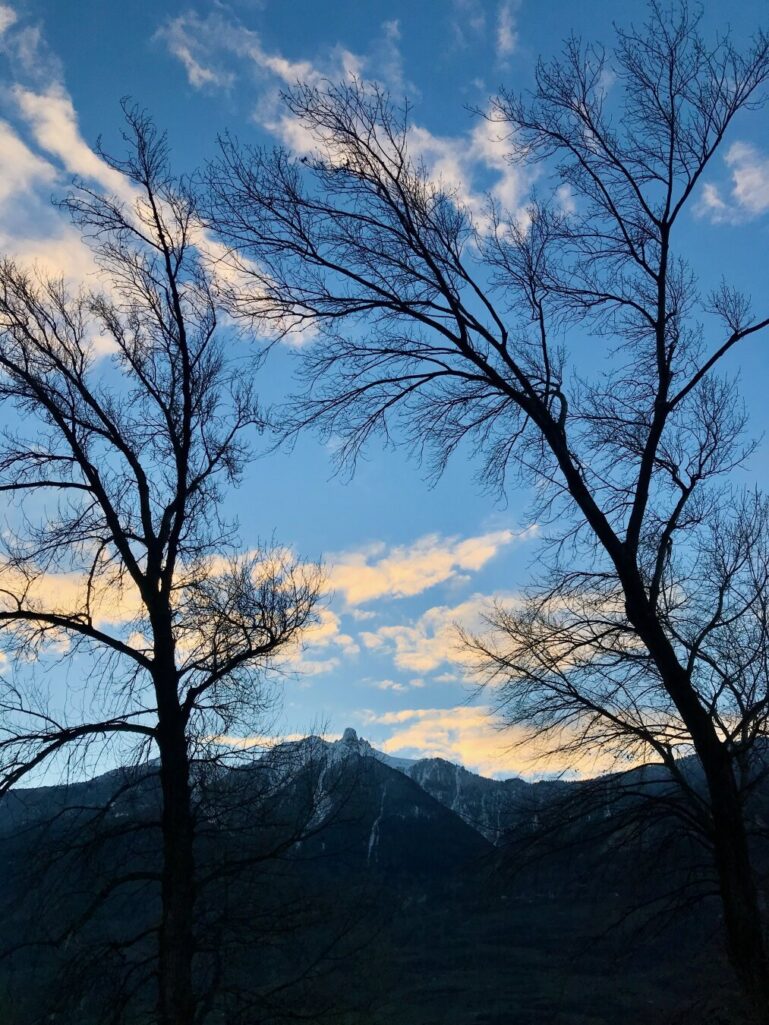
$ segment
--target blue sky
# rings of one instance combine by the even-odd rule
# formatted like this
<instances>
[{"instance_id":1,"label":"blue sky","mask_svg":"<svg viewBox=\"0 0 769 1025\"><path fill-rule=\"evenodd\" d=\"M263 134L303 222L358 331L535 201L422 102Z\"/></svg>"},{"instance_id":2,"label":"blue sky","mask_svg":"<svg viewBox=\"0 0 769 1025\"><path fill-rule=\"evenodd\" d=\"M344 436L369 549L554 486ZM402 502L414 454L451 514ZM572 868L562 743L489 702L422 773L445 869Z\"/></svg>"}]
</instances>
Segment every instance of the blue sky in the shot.
<instances>
[{"instance_id":1,"label":"blue sky","mask_svg":"<svg viewBox=\"0 0 769 1025\"><path fill-rule=\"evenodd\" d=\"M457 188L471 208L488 188L513 209L524 205L535 174L505 162L505 141L467 108L484 108L498 86L527 87L538 54L552 55L569 31L610 43L612 21L642 20L642 3L594 0L576 5L555 0L413 0L409 3L314 0L211 0L199 3L86 0L15 0L0 4L0 249L77 279L93 271L79 239L50 203L75 172L112 188L110 176L91 148L100 135L107 150L120 149L120 98L127 95L148 107L169 135L177 170L190 171L214 153L217 133L229 128L244 141L302 148L301 132L280 108L278 92L298 79L338 78L353 71L383 83L397 96L409 95L421 153L433 171ZM405 755L441 754L492 775L532 770L525 751L517 750L488 721L483 699L471 702L467 678L454 658L452 623L474 626L489 596L514 596L528 578L538 532L527 516L527 495L513 490L502 503L478 491L469 460L457 457L433 489L403 453L372 448L350 483L332 477L331 452L314 437L305 437L291 455L259 459L230 505L246 547L272 535L306 557L324 560L333 594L285 689L284 730L295 734L321 722L332 734L351 724L378 745ZM766 289L769 168L766 111L740 122L710 174L685 227L697 270L709 284L726 271L759 297ZM758 429L767 427L765 342L746 346L734 360ZM289 382L291 352L276 352L264 370L264 391L278 397ZM736 38L746 38L758 24L766 5L750 1L728 11ZM723 28L725 4L707 3L705 26ZM766 443L757 452L750 474L764 478Z\"/></svg>"}]
</instances>

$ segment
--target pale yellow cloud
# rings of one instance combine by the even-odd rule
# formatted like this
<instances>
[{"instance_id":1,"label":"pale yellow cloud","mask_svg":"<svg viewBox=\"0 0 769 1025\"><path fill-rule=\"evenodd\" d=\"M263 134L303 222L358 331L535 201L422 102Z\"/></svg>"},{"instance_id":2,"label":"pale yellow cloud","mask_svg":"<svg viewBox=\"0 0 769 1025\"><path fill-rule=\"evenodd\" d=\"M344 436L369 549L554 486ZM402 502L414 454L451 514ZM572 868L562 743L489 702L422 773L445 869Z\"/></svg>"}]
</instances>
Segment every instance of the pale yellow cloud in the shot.
<instances>
[{"instance_id":1,"label":"pale yellow cloud","mask_svg":"<svg viewBox=\"0 0 769 1025\"><path fill-rule=\"evenodd\" d=\"M385 597L407 597L419 594L431 587L468 572L477 572L501 551L513 543L536 535L537 527L530 527L520 531L499 530L468 538L444 537L436 534L428 535L407 546L398 546L388 550L383 543L374 544L361 551L340 554L329 559L328 577L330 587L343 596L348 605L354 606Z\"/></svg>"},{"instance_id":2,"label":"pale yellow cloud","mask_svg":"<svg viewBox=\"0 0 769 1025\"><path fill-rule=\"evenodd\" d=\"M87 602L87 582L83 573L46 573L28 583L14 568L0 567L0 607L9 608L14 607L13 596L23 597L23 607L54 614L69 615L85 611ZM142 603L137 591L131 586L122 587L115 585L98 586L91 596L91 615L96 627L112 626L130 623L142 613Z\"/></svg>"},{"instance_id":3,"label":"pale yellow cloud","mask_svg":"<svg viewBox=\"0 0 769 1025\"><path fill-rule=\"evenodd\" d=\"M499 729L488 706L460 706L448 708L409 709L381 714L368 713L367 723L392 728L388 738L376 745L389 754L414 758L438 757L460 764L482 775L500 778L514 775L531 778L546 775L564 774L586 778L619 768L616 761L610 754L598 749L578 753L549 753L543 741L531 739L522 728ZM630 764L624 763L621 768L628 768Z\"/></svg>"},{"instance_id":4,"label":"pale yellow cloud","mask_svg":"<svg viewBox=\"0 0 769 1025\"><path fill-rule=\"evenodd\" d=\"M491 603L491 596L476 593L465 601L454 606L440 605L429 609L411 624L381 626L377 631L362 631L360 637L367 649L390 654L396 666L400 669L417 673L428 673L445 664L456 665L471 664L473 660L461 644L458 626L472 633L484 628L484 613ZM516 603L515 595L501 595L494 596L509 605ZM451 674L447 682L458 678Z\"/></svg>"},{"instance_id":5,"label":"pale yellow cloud","mask_svg":"<svg viewBox=\"0 0 769 1025\"><path fill-rule=\"evenodd\" d=\"M338 668L343 658L349 658L359 654L360 647L353 637L342 630L340 617L331 609L321 608L318 614L318 620L306 629L291 650L285 653L284 662L290 670L302 676L314 676L326 674Z\"/></svg>"}]
</instances>

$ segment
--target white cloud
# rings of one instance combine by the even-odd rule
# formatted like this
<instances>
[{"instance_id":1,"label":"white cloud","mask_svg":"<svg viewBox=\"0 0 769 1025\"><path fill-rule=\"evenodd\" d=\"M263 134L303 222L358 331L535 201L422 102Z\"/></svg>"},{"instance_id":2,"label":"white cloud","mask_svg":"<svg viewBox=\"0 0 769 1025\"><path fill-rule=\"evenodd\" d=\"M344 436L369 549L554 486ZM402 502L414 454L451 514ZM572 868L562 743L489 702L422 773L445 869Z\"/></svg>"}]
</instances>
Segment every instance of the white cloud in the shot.
<instances>
[{"instance_id":1,"label":"white cloud","mask_svg":"<svg viewBox=\"0 0 769 1025\"><path fill-rule=\"evenodd\" d=\"M190 85L199 89L207 87L228 88L236 81L237 73L232 64L233 57L275 77L284 85L293 85L298 81L318 84L324 76L307 60L294 61L279 53L265 50L257 33L216 13L203 17L190 11L168 21L156 34L156 38L164 42L170 53L180 61L186 72ZM335 54L343 68L359 70L359 60L346 51L339 51ZM227 60L231 64L226 70L221 66Z\"/></svg>"},{"instance_id":2,"label":"white cloud","mask_svg":"<svg viewBox=\"0 0 769 1025\"><path fill-rule=\"evenodd\" d=\"M59 160L66 172L91 180L124 199L133 199L134 194L125 177L107 164L82 138L72 99L61 85L55 83L42 93L18 86L14 87L13 93L21 114L31 129L36 141L41 148Z\"/></svg>"},{"instance_id":3,"label":"white cloud","mask_svg":"<svg viewBox=\"0 0 769 1025\"><path fill-rule=\"evenodd\" d=\"M735 142L726 153L725 161L732 170L732 179L733 183L732 196L741 208L751 215L757 215L769 211L769 157L760 153L753 146L743 143Z\"/></svg>"},{"instance_id":4,"label":"white cloud","mask_svg":"<svg viewBox=\"0 0 769 1025\"><path fill-rule=\"evenodd\" d=\"M21 193L29 193L42 186L49 188L54 181L57 173L55 167L31 150L21 139L9 123L0 120L0 204L4 204L10 199Z\"/></svg>"},{"instance_id":5,"label":"white cloud","mask_svg":"<svg viewBox=\"0 0 769 1025\"><path fill-rule=\"evenodd\" d=\"M402 598L421 593L429 588L468 572L477 572L502 550L514 542L536 536L536 527L531 527L521 531L500 530L464 539L445 537L435 534L426 536L407 546L397 546L388 550L383 543L377 543L362 551L338 554L329 558L329 585L343 596L348 605L354 606L387 596Z\"/></svg>"},{"instance_id":6,"label":"white cloud","mask_svg":"<svg viewBox=\"0 0 769 1025\"><path fill-rule=\"evenodd\" d=\"M235 79L232 72L221 70L204 64L194 52L198 49L194 32L194 22L199 20L194 14L173 19L157 32L157 37L163 39L169 51L182 65L186 71L189 83L197 90L205 87L222 88L229 88Z\"/></svg>"},{"instance_id":7,"label":"white cloud","mask_svg":"<svg viewBox=\"0 0 769 1025\"><path fill-rule=\"evenodd\" d=\"M462 48L467 47L473 37L480 38L485 34L486 26L486 16L481 0L452 0L453 14L451 25L455 44Z\"/></svg>"},{"instance_id":8,"label":"white cloud","mask_svg":"<svg viewBox=\"0 0 769 1025\"><path fill-rule=\"evenodd\" d=\"M394 693L406 693L413 689L422 689L425 685L424 681L421 677L412 678L405 682L401 681L397 681L387 678L379 681L374 684L377 690L390 691Z\"/></svg>"},{"instance_id":9,"label":"white cloud","mask_svg":"<svg viewBox=\"0 0 769 1025\"><path fill-rule=\"evenodd\" d=\"M17 20L17 13L9 6L4 4L0 4L0 38Z\"/></svg>"},{"instance_id":10,"label":"white cloud","mask_svg":"<svg viewBox=\"0 0 769 1025\"><path fill-rule=\"evenodd\" d=\"M125 197L127 193L125 179L106 164L81 137L72 100L62 84L60 63L48 48L39 25L19 24L15 12L6 4L0 4L0 32L12 80L5 83L5 94L13 101L15 112L12 122L0 121L0 250L26 266L34 265L44 275L65 278L70 285L91 284L100 272L90 251L66 215L51 204L51 194L67 189L72 174L77 174ZM104 345L97 339L96 350L103 351Z\"/></svg>"},{"instance_id":11,"label":"white cloud","mask_svg":"<svg viewBox=\"0 0 769 1025\"><path fill-rule=\"evenodd\" d=\"M293 59L265 49L258 34L215 13L205 18L189 11L168 22L157 35L184 66L191 86L228 88L243 65L259 73L254 119L296 156L305 156L323 149L327 158L336 159L336 154L326 152L322 141L281 104L280 89L300 82L321 87L325 81L341 81L356 77L380 82L398 98L406 91L413 97L416 88L405 80L399 46L400 28L397 21L386 21L369 54L358 55L341 46L333 47L319 64L306 59ZM471 132L453 136L438 136L416 123L411 126L409 140L412 157L423 162L430 176L456 195L458 203L469 209L481 229L488 225L486 197L487 189L511 214L525 216L524 200L532 180L533 171L509 163L510 140L481 120ZM470 3L457 7L457 12L470 25L482 25L483 11ZM509 1L501 28L504 46L511 45L515 4Z\"/></svg>"},{"instance_id":12,"label":"white cloud","mask_svg":"<svg viewBox=\"0 0 769 1025\"><path fill-rule=\"evenodd\" d=\"M515 11L518 5L514 0L503 0L498 11L496 37L496 51L498 58L505 59L514 53L518 44L518 34L515 19Z\"/></svg>"},{"instance_id":13,"label":"white cloud","mask_svg":"<svg viewBox=\"0 0 769 1025\"><path fill-rule=\"evenodd\" d=\"M406 693L409 689L408 685L389 679L384 679L375 684L375 687L380 690L387 691L391 691L395 693Z\"/></svg>"},{"instance_id":14,"label":"white cloud","mask_svg":"<svg viewBox=\"0 0 769 1025\"><path fill-rule=\"evenodd\" d=\"M731 170L730 188L725 195L724 189L712 183L706 183L703 187L696 211L700 216L706 216L714 223L739 223L761 215L769 211L769 157L750 144L737 141L730 146L724 157L724 162Z\"/></svg>"}]
</instances>

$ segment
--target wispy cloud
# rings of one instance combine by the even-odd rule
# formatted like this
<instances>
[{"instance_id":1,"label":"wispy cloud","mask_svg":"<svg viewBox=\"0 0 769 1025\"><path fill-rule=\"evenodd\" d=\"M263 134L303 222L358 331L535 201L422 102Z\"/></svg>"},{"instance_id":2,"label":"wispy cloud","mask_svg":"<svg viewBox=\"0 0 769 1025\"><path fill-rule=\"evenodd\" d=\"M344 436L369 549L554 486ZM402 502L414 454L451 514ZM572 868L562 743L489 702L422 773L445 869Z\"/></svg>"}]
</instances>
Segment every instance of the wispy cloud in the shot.
<instances>
[{"instance_id":1,"label":"wispy cloud","mask_svg":"<svg viewBox=\"0 0 769 1025\"><path fill-rule=\"evenodd\" d=\"M158 31L156 37L164 42L170 54L176 58L183 66L190 84L194 89L202 89L208 87L216 89L229 88L234 82L234 73L203 62L208 58L204 55L205 49L201 44L202 24L197 15L191 14L171 19Z\"/></svg>"},{"instance_id":2,"label":"wispy cloud","mask_svg":"<svg viewBox=\"0 0 769 1025\"><path fill-rule=\"evenodd\" d=\"M368 53L358 55L339 43L317 60L289 58L264 46L258 33L217 13L204 17L189 11L167 22L155 35L182 64L190 84L197 89L227 89L237 80L240 88L254 89L254 119L296 156L306 156L324 148L321 142L299 119L289 113L280 100L280 90L300 82L320 86L326 81L343 81L355 77L380 83L398 99L407 92L413 101L417 89L406 79L400 47L400 27L397 21L384 22ZM455 195L457 202L469 210L481 228L487 223L487 191L509 212L522 217L534 171L509 162L510 141L498 128L480 120L469 132L443 137L414 122L411 127L409 143L412 156L423 163L430 176ZM461 2L455 14L467 26L481 27L486 21L481 5ZM514 39L514 1L510 0L499 28L498 46L508 48Z\"/></svg>"},{"instance_id":3,"label":"wispy cloud","mask_svg":"<svg viewBox=\"0 0 769 1025\"><path fill-rule=\"evenodd\" d=\"M518 45L518 34L515 16L519 5L517 0L503 0L498 9L496 29L496 55L501 60L505 60L514 53Z\"/></svg>"},{"instance_id":4,"label":"wispy cloud","mask_svg":"<svg viewBox=\"0 0 769 1025\"><path fill-rule=\"evenodd\" d=\"M455 46L465 48L474 40L482 38L486 31L486 14L481 0L452 0L452 9L451 28Z\"/></svg>"},{"instance_id":5,"label":"wispy cloud","mask_svg":"<svg viewBox=\"0 0 769 1025\"><path fill-rule=\"evenodd\" d=\"M9 6L4 4L0 4L0 38L17 20L17 13Z\"/></svg>"},{"instance_id":6,"label":"wispy cloud","mask_svg":"<svg viewBox=\"0 0 769 1025\"><path fill-rule=\"evenodd\" d=\"M133 192L124 176L109 166L83 139L72 99L60 83L54 82L46 90L39 92L18 85L13 88L13 94L22 118L32 131L35 140L42 150L54 157L68 175L75 175L97 183L109 192L129 201L133 199Z\"/></svg>"},{"instance_id":7,"label":"wispy cloud","mask_svg":"<svg viewBox=\"0 0 769 1025\"><path fill-rule=\"evenodd\" d=\"M0 249L26 265L35 264L43 274L65 277L73 285L93 282L100 272L91 254L67 216L50 203L51 192L66 189L74 173L125 197L126 181L106 164L82 138L74 105L63 83L61 65L46 43L41 27L18 17L8 5L0 5L0 38L9 71L2 85L10 120L0 121Z\"/></svg>"}]
</instances>

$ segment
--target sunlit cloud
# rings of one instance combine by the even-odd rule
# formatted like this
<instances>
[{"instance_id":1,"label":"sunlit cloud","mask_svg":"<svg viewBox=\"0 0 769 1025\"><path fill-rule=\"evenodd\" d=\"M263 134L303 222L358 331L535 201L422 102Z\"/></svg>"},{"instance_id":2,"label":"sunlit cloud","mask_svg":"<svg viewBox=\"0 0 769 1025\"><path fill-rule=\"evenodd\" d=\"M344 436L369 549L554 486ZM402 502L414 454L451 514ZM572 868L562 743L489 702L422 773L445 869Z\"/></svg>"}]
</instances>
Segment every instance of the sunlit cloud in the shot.
<instances>
[{"instance_id":1,"label":"sunlit cloud","mask_svg":"<svg viewBox=\"0 0 769 1025\"><path fill-rule=\"evenodd\" d=\"M441 605L430 608L412 623L382 626L374 631L362 631L360 637L367 649L391 657L397 669L419 673L429 673L443 666L471 666L474 660L461 643L459 627L470 632L480 631L485 627L484 614L492 599L488 595L476 594L454 606ZM495 595L511 606L516 600L513 595ZM454 682L457 678L455 673L449 673L443 681Z\"/></svg>"},{"instance_id":2,"label":"sunlit cloud","mask_svg":"<svg viewBox=\"0 0 769 1025\"><path fill-rule=\"evenodd\" d=\"M376 543L361 551L345 553L330 557L328 575L330 587L344 598L348 605L355 606L386 597L400 598L417 595L430 588L464 574L478 571L503 550L515 542L524 541L536 536L537 528L533 526L522 530L499 530L463 539L432 534L424 537L411 544L387 549L384 543Z\"/></svg>"},{"instance_id":3,"label":"sunlit cloud","mask_svg":"<svg viewBox=\"0 0 769 1025\"><path fill-rule=\"evenodd\" d=\"M361 647L354 638L343 630L339 615L330 608L321 608L317 615L317 621L306 628L296 643L284 656L283 661L286 668L302 677L312 677L330 673L340 668L343 660L358 656Z\"/></svg>"},{"instance_id":4,"label":"sunlit cloud","mask_svg":"<svg viewBox=\"0 0 769 1025\"><path fill-rule=\"evenodd\" d=\"M365 712L363 718L366 725L389 728L389 736L374 744L389 754L411 758L442 758L461 765L482 775L500 778L519 776L530 778L558 775L587 778L618 769L616 758L598 749L575 752L550 752L543 740L535 740L519 727L501 729L490 707L461 705L456 707L409 709L378 714ZM622 768L628 768L630 763L623 763Z\"/></svg>"},{"instance_id":5,"label":"sunlit cloud","mask_svg":"<svg viewBox=\"0 0 769 1025\"><path fill-rule=\"evenodd\" d=\"M78 572L44 573L31 580L25 579L20 572L13 567L0 565L0 608L15 608L15 598L22 598L24 608L65 616L82 613L89 607L93 623L98 628L128 624L140 616L143 606L137 590L131 586L123 587L114 581L92 588L89 595L87 575Z\"/></svg>"}]
</instances>

